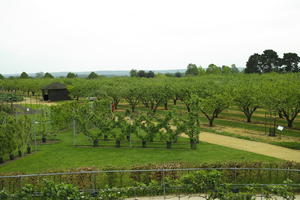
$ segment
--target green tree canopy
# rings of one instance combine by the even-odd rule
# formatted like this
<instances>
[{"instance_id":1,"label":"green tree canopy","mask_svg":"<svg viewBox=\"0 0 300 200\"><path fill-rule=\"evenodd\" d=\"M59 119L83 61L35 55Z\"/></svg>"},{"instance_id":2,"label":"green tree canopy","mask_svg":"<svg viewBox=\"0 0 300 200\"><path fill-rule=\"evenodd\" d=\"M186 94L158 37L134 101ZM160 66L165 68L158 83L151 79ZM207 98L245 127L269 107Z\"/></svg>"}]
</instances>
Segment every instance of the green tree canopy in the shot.
<instances>
[{"instance_id":1,"label":"green tree canopy","mask_svg":"<svg viewBox=\"0 0 300 200\"><path fill-rule=\"evenodd\" d=\"M252 81L248 79L242 79L241 81L235 82L233 84L233 98L234 102L244 114L247 120L247 122L251 122L251 119L253 114L261 105L262 104L261 99L261 86L256 82Z\"/></svg>"},{"instance_id":2,"label":"green tree canopy","mask_svg":"<svg viewBox=\"0 0 300 200\"><path fill-rule=\"evenodd\" d=\"M197 66L198 65L193 64L189 64L187 67L187 69L185 73L187 75L193 76L197 76L199 73Z\"/></svg>"},{"instance_id":3,"label":"green tree canopy","mask_svg":"<svg viewBox=\"0 0 300 200\"><path fill-rule=\"evenodd\" d=\"M238 68L237 68L235 64L232 64L231 67L231 72L234 73L239 73L240 72Z\"/></svg>"},{"instance_id":4,"label":"green tree canopy","mask_svg":"<svg viewBox=\"0 0 300 200\"><path fill-rule=\"evenodd\" d=\"M137 77L137 70L133 69L131 70L130 71L130 76L133 77Z\"/></svg>"},{"instance_id":5,"label":"green tree canopy","mask_svg":"<svg viewBox=\"0 0 300 200\"><path fill-rule=\"evenodd\" d=\"M50 73L46 72L44 76L44 78L46 78L51 79L55 77Z\"/></svg>"},{"instance_id":6,"label":"green tree canopy","mask_svg":"<svg viewBox=\"0 0 300 200\"><path fill-rule=\"evenodd\" d=\"M229 66L223 65L221 69L222 73L227 74L232 73L232 70Z\"/></svg>"},{"instance_id":7,"label":"green tree canopy","mask_svg":"<svg viewBox=\"0 0 300 200\"><path fill-rule=\"evenodd\" d=\"M206 70L201 66L199 66L198 69L198 75L204 75L206 72Z\"/></svg>"},{"instance_id":8,"label":"green tree canopy","mask_svg":"<svg viewBox=\"0 0 300 200\"><path fill-rule=\"evenodd\" d=\"M22 72L19 78L23 79L27 79L30 78L28 74L26 72Z\"/></svg>"},{"instance_id":9,"label":"green tree canopy","mask_svg":"<svg viewBox=\"0 0 300 200\"><path fill-rule=\"evenodd\" d=\"M279 57L278 56L277 52L273 51L275 50L267 49L269 50L265 50L261 56L260 55L259 64L260 70L263 72L270 72L274 71L277 72L279 71L280 63L281 62Z\"/></svg>"},{"instance_id":10,"label":"green tree canopy","mask_svg":"<svg viewBox=\"0 0 300 200\"><path fill-rule=\"evenodd\" d=\"M286 72L299 72L300 70L299 68L300 58L296 53L284 53L284 55L282 61L283 66L281 70L281 71Z\"/></svg>"},{"instance_id":11,"label":"green tree canopy","mask_svg":"<svg viewBox=\"0 0 300 200\"><path fill-rule=\"evenodd\" d=\"M94 79L98 78L98 76L95 72L91 72L88 76L87 78L90 79Z\"/></svg>"},{"instance_id":12,"label":"green tree canopy","mask_svg":"<svg viewBox=\"0 0 300 200\"><path fill-rule=\"evenodd\" d=\"M222 73L222 69L219 67L213 64L210 64L206 70L206 73L209 74L218 74Z\"/></svg>"},{"instance_id":13,"label":"green tree canopy","mask_svg":"<svg viewBox=\"0 0 300 200\"><path fill-rule=\"evenodd\" d=\"M259 73L261 72L259 68L259 63L260 55L256 53L256 54L251 55L248 60L246 64L245 74L246 73Z\"/></svg>"},{"instance_id":14,"label":"green tree canopy","mask_svg":"<svg viewBox=\"0 0 300 200\"><path fill-rule=\"evenodd\" d=\"M77 74L70 72L69 72L66 77L67 78L77 78Z\"/></svg>"}]
</instances>

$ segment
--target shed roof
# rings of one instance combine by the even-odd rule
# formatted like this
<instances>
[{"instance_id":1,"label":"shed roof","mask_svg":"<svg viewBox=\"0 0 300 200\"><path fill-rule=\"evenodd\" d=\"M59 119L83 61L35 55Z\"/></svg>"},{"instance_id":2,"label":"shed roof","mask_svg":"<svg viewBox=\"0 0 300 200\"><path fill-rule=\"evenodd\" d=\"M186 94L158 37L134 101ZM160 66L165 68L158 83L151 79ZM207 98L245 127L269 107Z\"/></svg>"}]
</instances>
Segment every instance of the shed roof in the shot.
<instances>
[{"instance_id":1,"label":"shed roof","mask_svg":"<svg viewBox=\"0 0 300 200\"><path fill-rule=\"evenodd\" d=\"M58 82L54 82L50 84L43 87L42 88L43 90L48 89L66 89L67 87L63 84Z\"/></svg>"}]
</instances>

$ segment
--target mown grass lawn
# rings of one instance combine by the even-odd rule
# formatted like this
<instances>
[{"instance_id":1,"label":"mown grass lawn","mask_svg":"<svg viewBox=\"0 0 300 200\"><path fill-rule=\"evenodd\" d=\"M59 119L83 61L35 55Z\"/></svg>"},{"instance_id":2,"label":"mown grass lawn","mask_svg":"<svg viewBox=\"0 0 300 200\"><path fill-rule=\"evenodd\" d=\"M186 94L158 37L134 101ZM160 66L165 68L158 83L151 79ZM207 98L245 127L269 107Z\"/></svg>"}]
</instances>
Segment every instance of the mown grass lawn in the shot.
<instances>
[{"instance_id":1,"label":"mown grass lawn","mask_svg":"<svg viewBox=\"0 0 300 200\"><path fill-rule=\"evenodd\" d=\"M180 148L168 149L162 143L161 148L148 148L144 149L139 147L131 148L97 147L99 148L87 147L72 147L73 139L71 131L67 131L57 136L60 141L61 142L49 144L43 144L38 147L38 151L14 161L10 161L0 165L0 173L14 173L18 172L29 173L35 173L44 172L52 170L56 171L76 168L87 167L105 168L112 167L122 169L149 164L158 164L174 162L197 163L203 163L237 161L249 161L247 162L255 161L280 162L281 160L244 151L237 150L221 146L200 142L196 150L189 149L189 145L187 139L181 137L180 142L187 142L184 148ZM82 135L78 135L75 143L84 145L89 144L86 137ZM103 140L99 144L103 144Z\"/></svg>"}]
</instances>

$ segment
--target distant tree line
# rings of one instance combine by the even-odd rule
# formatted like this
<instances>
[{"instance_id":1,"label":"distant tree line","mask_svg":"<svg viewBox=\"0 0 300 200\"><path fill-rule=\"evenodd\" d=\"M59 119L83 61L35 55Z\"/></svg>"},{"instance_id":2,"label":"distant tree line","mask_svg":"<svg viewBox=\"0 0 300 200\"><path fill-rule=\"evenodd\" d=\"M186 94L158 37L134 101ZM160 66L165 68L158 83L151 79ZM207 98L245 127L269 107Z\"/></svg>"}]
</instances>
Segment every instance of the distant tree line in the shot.
<instances>
[{"instance_id":1,"label":"distant tree line","mask_svg":"<svg viewBox=\"0 0 300 200\"><path fill-rule=\"evenodd\" d=\"M130 72L130 76L133 77L139 77L150 78L154 78L155 76L154 72L152 71L147 71L149 72L142 70L138 70L132 69Z\"/></svg>"},{"instance_id":2,"label":"distant tree line","mask_svg":"<svg viewBox=\"0 0 300 200\"><path fill-rule=\"evenodd\" d=\"M210 64L205 70L203 67L199 66L198 68L196 64L189 64L185 73L186 76L195 76L207 74L222 74L237 73L239 72L238 68L234 65L236 64L232 64L231 67L224 65L221 67L218 66L214 64Z\"/></svg>"},{"instance_id":3,"label":"distant tree line","mask_svg":"<svg viewBox=\"0 0 300 200\"><path fill-rule=\"evenodd\" d=\"M282 59L278 56L277 52L271 49L267 49L261 54L256 53L250 56L246 64L246 68L244 70L245 73L260 73L277 72L281 73L296 72L300 72L300 57L295 53L284 53ZM187 66L187 70L183 73L179 72L173 73L166 73L165 75L169 77L197 76L207 74L220 74L239 73L239 70L234 63L230 66L223 65L221 67L214 64L210 64L206 69L200 66L191 63ZM131 77L137 77L154 78L155 76L154 71L137 70L133 69L129 72ZM35 74L35 78L43 78L50 79L55 77L49 72L44 73L40 72ZM19 77L8 77L11 78L18 78L25 79L34 78L29 76L26 72L22 72ZM92 72L86 77L89 79L95 79L101 76L96 73ZM65 78L77 78L78 76L76 73L69 72ZM0 75L0 80L5 78L1 73Z\"/></svg>"},{"instance_id":4,"label":"distant tree line","mask_svg":"<svg viewBox=\"0 0 300 200\"><path fill-rule=\"evenodd\" d=\"M33 77L28 75L26 72L22 72L18 77L11 76L9 77L10 79L14 78L27 79L35 78L42 79L51 79L55 78L52 74L48 72L44 73L45 72L40 72L36 73ZM78 78L78 75L72 72L70 72L64 77L65 76L61 76L58 78ZM94 72L91 72L87 77L88 79L92 79L97 78L100 76ZM1 73L0 75L0 80L5 78Z\"/></svg>"},{"instance_id":5,"label":"distant tree line","mask_svg":"<svg viewBox=\"0 0 300 200\"><path fill-rule=\"evenodd\" d=\"M264 51L262 52L264 53L260 54L256 53L250 56L246 64L245 74L246 73L260 73L277 72L282 73L295 72L299 72L300 70L300 57L295 53L284 53L282 58L279 57L276 51L269 49Z\"/></svg>"}]
</instances>

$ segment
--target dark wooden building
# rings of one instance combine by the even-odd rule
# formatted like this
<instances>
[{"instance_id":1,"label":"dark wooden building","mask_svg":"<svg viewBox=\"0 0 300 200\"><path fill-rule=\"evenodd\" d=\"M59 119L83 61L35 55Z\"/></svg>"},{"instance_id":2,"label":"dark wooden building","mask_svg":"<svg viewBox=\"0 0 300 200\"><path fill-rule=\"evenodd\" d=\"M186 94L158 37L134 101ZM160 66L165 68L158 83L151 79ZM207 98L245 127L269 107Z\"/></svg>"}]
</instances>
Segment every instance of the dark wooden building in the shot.
<instances>
[{"instance_id":1,"label":"dark wooden building","mask_svg":"<svg viewBox=\"0 0 300 200\"><path fill-rule=\"evenodd\" d=\"M70 99L68 90L64 84L58 82L54 82L54 83L48 85L42 88L42 93L44 102L45 101L53 101L68 100Z\"/></svg>"}]
</instances>

